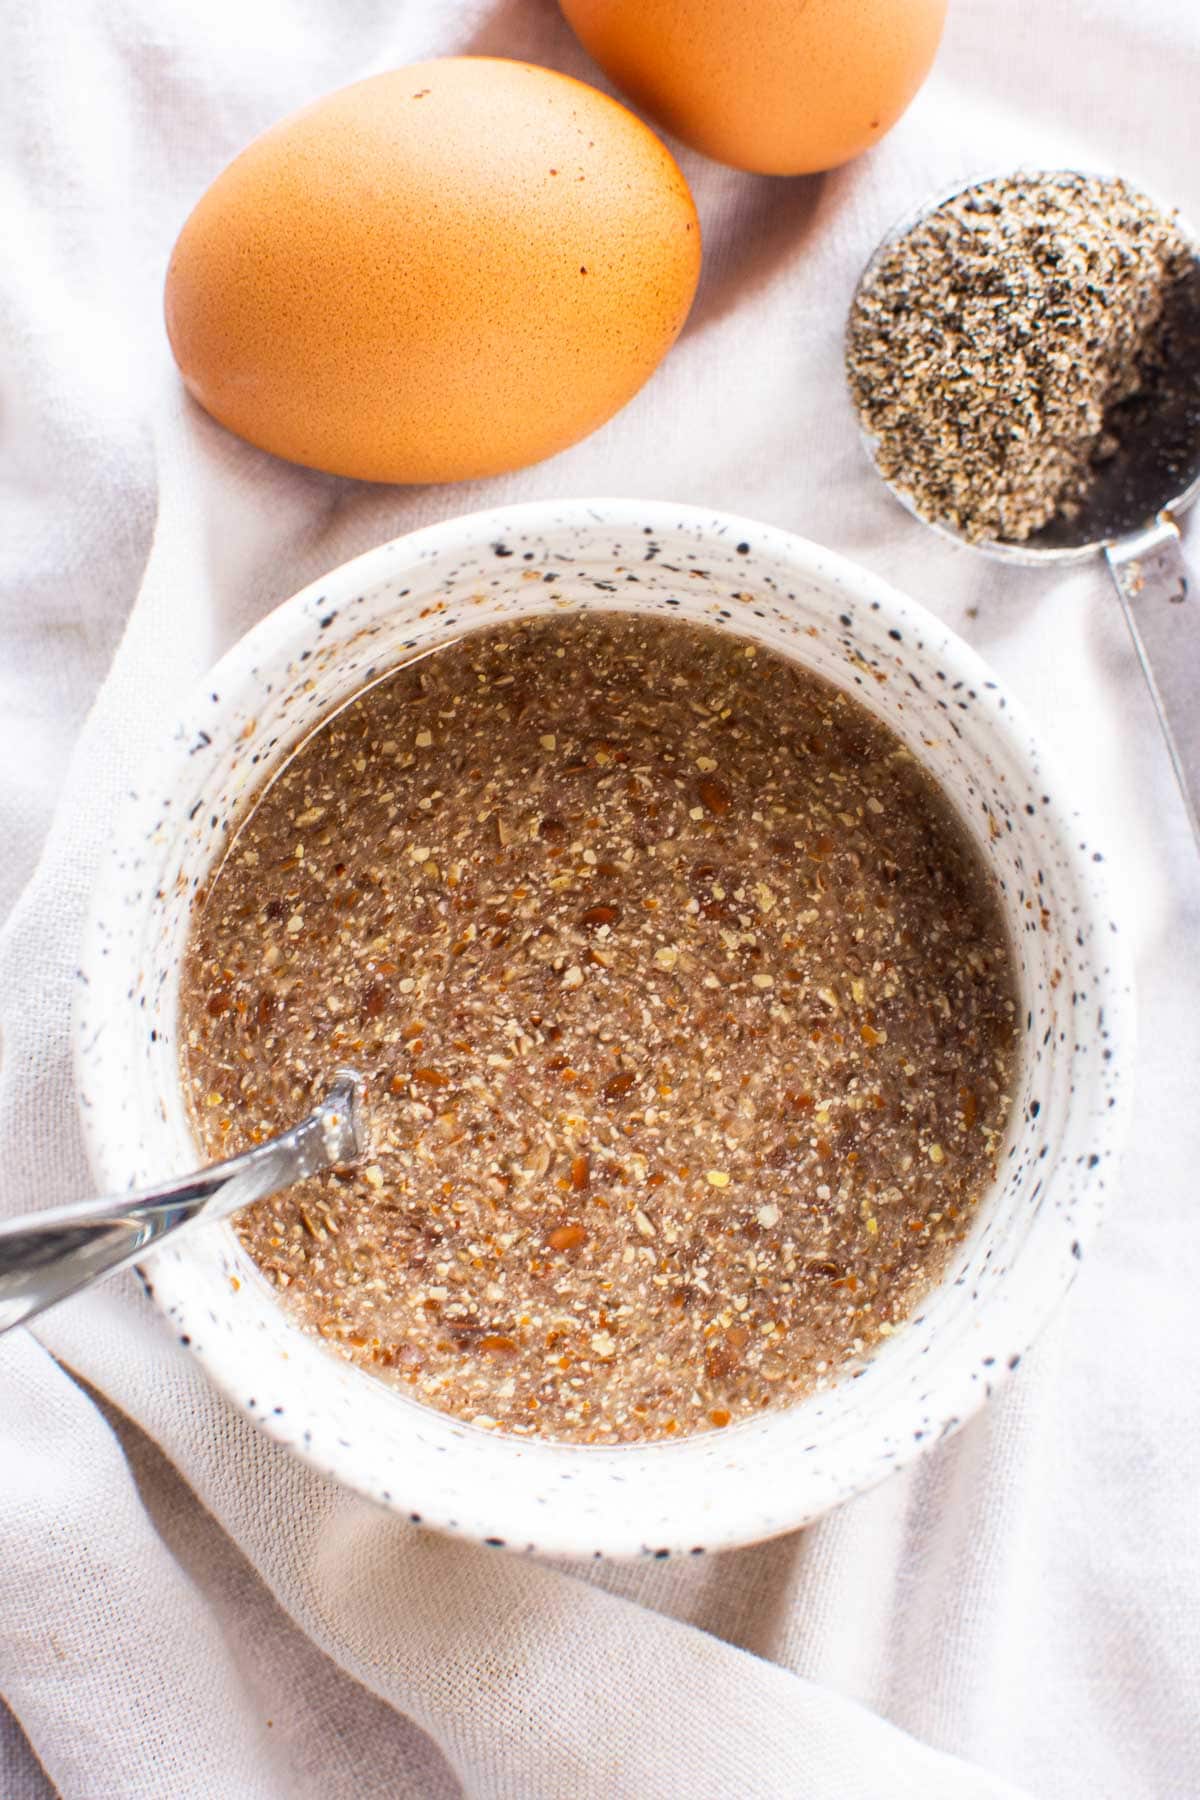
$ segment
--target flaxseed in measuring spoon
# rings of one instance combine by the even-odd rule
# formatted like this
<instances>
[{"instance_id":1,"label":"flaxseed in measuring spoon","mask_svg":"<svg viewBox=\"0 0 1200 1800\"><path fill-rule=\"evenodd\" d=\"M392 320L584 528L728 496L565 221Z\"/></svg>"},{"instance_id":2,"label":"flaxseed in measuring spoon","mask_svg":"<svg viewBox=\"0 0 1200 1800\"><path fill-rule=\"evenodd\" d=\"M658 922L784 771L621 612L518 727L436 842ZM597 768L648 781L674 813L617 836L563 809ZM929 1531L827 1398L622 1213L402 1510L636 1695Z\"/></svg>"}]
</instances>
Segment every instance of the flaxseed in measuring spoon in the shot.
<instances>
[{"instance_id":1,"label":"flaxseed in measuring spoon","mask_svg":"<svg viewBox=\"0 0 1200 1800\"><path fill-rule=\"evenodd\" d=\"M889 235L865 269L850 310L846 351L850 388L874 465L903 504L933 527L991 555L1025 563L1074 561L1104 551L1164 729L1194 830L1200 834L1200 625L1174 519L1200 492L1200 268L1195 243L1179 222L1121 179L1063 171L994 177L935 200Z\"/></svg>"}]
</instances>

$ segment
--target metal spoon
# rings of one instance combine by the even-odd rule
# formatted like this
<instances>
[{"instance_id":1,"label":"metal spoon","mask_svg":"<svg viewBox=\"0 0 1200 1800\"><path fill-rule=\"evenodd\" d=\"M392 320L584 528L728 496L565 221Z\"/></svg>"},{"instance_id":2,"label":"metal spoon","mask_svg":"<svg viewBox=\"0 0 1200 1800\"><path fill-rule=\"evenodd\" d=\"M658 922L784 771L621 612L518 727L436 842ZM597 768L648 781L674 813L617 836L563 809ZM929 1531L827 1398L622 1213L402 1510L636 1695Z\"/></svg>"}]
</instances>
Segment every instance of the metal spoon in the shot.
<instances>
[{"instance_id":1,"label":"metal spoon","mask_svg":"<svg viewBox=\"0 0 1200 1800\"><path fill-rule=\"evenodd\" d=\"M947 524L921 519L942 535L991 557L1021 564L1072 563L1104 553L1163 729L1193 830L1200 842L1200 592L1189 577L1176 518L1200 493L1200 252L1186 277L1173 286L1168 301L1171 341L1175 351L1166 403L1155 408L1126 402L1119 451L1102 469L1078 517L1057 517L1023 543L969 542ZM884 239L861 275L850 312L883 256L916 225L955 197L996 180L991 177L942 193L908 216ZM881 476L906 509L921 518L902 488ZM863 441L878 473L877 441L864 432Z\"/></svg>"},{"instance_id":2,"label":"metal spoon","mask_svg":"<svg viewBox=\"0 0 1200 1800\"><path fill-rule=\"evenodd\" d=\"M351 1070L340 1070L323 1101L298 1125L245 1154L154 1189L47 1210L0 1224L0 1333L27 1322L43 1310L135 1260L170 1235L198 1220L220 1220L284 1187L334 1165L355 1160L365 1150L360 1078Z\"/></svg>"}]
</instances>

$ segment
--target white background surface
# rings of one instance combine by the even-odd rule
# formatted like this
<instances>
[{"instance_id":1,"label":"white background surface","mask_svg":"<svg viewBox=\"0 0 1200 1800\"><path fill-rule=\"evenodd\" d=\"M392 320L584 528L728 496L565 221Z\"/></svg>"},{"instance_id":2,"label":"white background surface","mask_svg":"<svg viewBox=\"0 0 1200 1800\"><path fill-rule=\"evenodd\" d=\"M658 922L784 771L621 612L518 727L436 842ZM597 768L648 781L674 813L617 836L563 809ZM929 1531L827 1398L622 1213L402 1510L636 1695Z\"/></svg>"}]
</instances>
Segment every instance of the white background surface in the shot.
<instances>
[{"instance_id":1,"label":"white background surface","mask_svg":"<svg viewBox=\"0 0 1200 1800\"><path fill-rule=\"evenodd\" d=\"M992 567L935 541L871 483L841 387L839 334L857 270L885 228L933 188L1016 163L1116 167L1200 219L1200 16L1192 0L956 1L936 72L904 121L874 153L831 177L786 182L743 176L683 154L707 233L704 282L686 334L649 388L599 435L545 465L492 483L417 491L367 487L288 468L236 442L181 398L160 325L161 280L172 240L191 202L249 137L297 105L348 80L425 55L468 50L527 57L600 82L548 0L483 3L77 0L70 7L10 7L0 46L0 496L0 914L0 1207L11 1213L87 1192L68 1063L68 1015L79 922L117 798L191 683L237 634L308 579L396 532L498 500L612 492L721 506L795 529L859 559L923 600L979 648L1033 711L1102 831L1139 966L1141 1047L1136 1124L1122 1193L1058 1320L988 1412L922 1464L801 1535L699 1564L595 1568L525 1563L413 1531L312 1476L218 1400L128 1276L0 1343L0 1786L5 1799L447 1796L985 1796L1186 1796L1200 1791L1200 1219L1195 1202L1200 1028L1197 861L1114 598L1099 568L1048 576Z\"/></svg>"}]
</instances>

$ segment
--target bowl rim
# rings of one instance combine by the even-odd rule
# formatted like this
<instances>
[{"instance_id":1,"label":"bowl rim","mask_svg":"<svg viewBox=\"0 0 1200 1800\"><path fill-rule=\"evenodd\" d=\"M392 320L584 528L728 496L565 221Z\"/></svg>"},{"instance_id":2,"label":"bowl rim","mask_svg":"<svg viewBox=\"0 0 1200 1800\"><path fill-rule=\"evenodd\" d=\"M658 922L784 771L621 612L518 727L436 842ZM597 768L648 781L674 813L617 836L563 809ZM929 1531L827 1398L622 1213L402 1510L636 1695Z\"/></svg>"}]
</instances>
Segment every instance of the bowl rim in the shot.
<instances>
[{"instance_id":1,"label":"bowl rim","mask_svg":"<svg viewBox=\"0 0 1200 1800\"><path fill-rule=\"evenodd\" d=\"M337 566L273 607L192 684L148 767L155 772L122 800L107 853L96 871L82 934L72 1033L77 1108L89 1163L102 1187L116 1191L130 1184L120 1128L84 1097L93 1083L85 1008L105 981L111 1006L129 1005L126 980L108 950L104 920L123 911L120 850L148 842L161 818L160 797L199 729L212 722L213 691L225 692L234 673L269 659L307 609L339 607L408 564L503 541L507 535L539 530L691 532L754 545L755 556L785 562L817 589L837 589L849 599L939 642L939 658L974 687L989 724L1023 771L1035 765L1053 803L1045 807L1092 934L1108 936L1112 911L1098 840L1073 803L1064 806L1057 765L1028 716L974 649L928 609L858 563L793 532L742 515L688 504L607 497L517 502L461 514L388 540ZM819 1505L782 1504L785 1515L773 1526L706 1520L702 1547L683 1529L672 1551L652 1549L633 1523L608 1533L603 1551L544 1507L535 1521L539 1542L527 1543L518 1529L481 1541L554 1554L629 1557L733 1548L802 1527L918 1459L927 1443L902 1444L886 1462L863 1455L838 1484L836 1497ZM939 1379L938 1400L948 1422L942 1436L964 1424L1015 1368L1073 1282L1082 1252L1105 1209L1101 1181L1086 1182L1071 1218L1075 1244L1006 1301L1006 1350L987 1387L969 1377L965 1356ZM242 1414L299 1455L315 1470L422 1524L478 1542L481 1535L427 1500L416 1514L417 1495L371 1493L331 1445L296 1440L284 1422L246 1406L237 1335L196 1354L213 1383ZM1111 938L1111 972L1096 975L1122 1074L1107 1110L1092 1117L1096 1162L1109 1163L1121 1150L1130 1110L1134 1015L1131 969L1123 934ZM167 1321L171 1283L156 1276L146 1287ZM593 1457L605 1447L562 1444L559 1454ZM682 1444L620 1447L671 1454ZM525 1441L489 1434L489 1441L523 1447Z\"/></svg>"}]
</instances>

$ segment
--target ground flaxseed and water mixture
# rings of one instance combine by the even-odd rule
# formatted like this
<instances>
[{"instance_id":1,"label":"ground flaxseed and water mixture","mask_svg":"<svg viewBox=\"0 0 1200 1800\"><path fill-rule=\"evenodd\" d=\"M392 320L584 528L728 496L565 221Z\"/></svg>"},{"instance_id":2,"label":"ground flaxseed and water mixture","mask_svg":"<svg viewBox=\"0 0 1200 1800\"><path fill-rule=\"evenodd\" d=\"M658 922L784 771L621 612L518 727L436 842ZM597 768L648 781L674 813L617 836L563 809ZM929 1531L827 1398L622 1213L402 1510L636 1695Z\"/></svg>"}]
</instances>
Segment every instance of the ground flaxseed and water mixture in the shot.
<instances>
[{"instance_id":1,"label":"ground flaxseed and water mixture","mask_svg":"<svg viewBox=\"0 0 1200 1800\"><path fill-rule=\"evenodd\" d=\"M432 1406L488 1426L575 1442L655 1440L728 1424L811 1393L900 1324L946 1265L994 1171L1015 1063L1015 988L1003 921L987 872L946 800L896 737L855 702L781 656L703 627L595 611L557 614L472 634L381 680L311 734L251 810L195 916L181 995L186 1083L203 1146L224 1155L297 1120L343 1063L367 1075L371 1149L366 1165L317 1178L261 1203L238 1220L243 1243L296 1315L337 1350Z\"/></svg>"}]
</instances>

